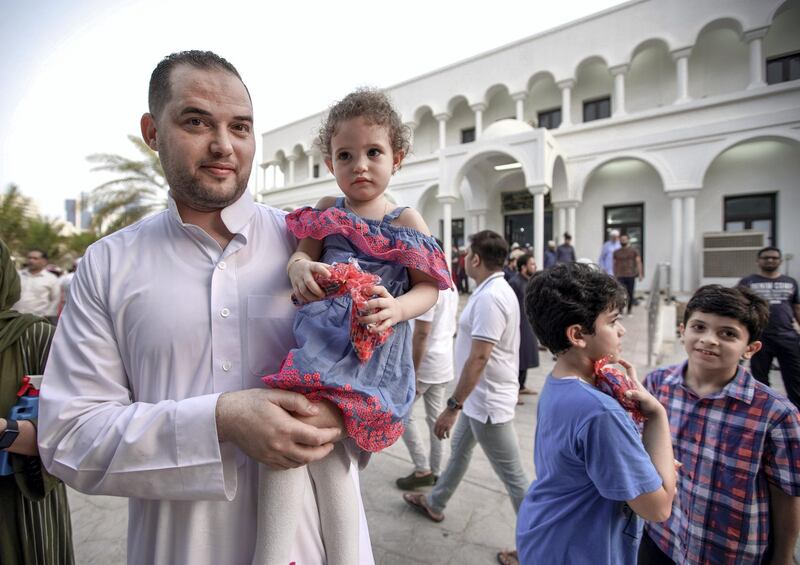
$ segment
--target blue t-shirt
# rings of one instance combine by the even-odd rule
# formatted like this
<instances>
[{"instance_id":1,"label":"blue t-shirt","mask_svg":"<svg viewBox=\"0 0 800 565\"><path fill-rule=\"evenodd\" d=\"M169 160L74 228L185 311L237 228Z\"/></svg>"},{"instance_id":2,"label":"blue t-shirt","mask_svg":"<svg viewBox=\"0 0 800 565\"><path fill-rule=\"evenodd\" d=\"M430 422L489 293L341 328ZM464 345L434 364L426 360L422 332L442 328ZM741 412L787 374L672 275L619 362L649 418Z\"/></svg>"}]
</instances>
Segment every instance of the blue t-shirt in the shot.
<instances>
[{"instance_id":1,"label":"blue t-shirt","mask_svg":"<svg viewBox=\"0 0 800 565\"><path fill-rule=\"evenodd\" d=\"M517 547L521 564L635 564L641 533L641 520L624 502L660 488L662 481L643 446L640 435L632 419L614 399L581 380L574 378L555 379L548 375L538 406L534 456L537 475L519 510L517 525Z\"/></svg>"}]
</instances>

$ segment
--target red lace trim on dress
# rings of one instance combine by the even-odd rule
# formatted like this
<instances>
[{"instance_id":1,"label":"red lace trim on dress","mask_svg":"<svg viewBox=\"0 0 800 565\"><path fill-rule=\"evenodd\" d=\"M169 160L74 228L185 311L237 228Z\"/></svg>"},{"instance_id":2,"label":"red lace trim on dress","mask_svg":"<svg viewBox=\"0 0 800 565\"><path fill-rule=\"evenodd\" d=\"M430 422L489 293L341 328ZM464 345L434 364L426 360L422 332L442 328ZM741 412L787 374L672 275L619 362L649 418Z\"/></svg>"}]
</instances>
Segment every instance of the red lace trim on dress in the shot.
<instances>
[{"instance_id":1,"label":"red lace trim on dress","mask_svg":"<svg viewBox=\"0 0 800 565\"><path fill-rule=\"evenodd\" d=\"M452 288L452 281L444 255L440 250L413 246L397 237L393 246L391 240L380 233L372 233L367 222L355 222L347 212L339 208L333 207L320 211L307 206L294 211L286 216L287 229L298 239L311 238L320 240L329 235L343 235L361 251L373 257L386 261L399 263L407 267L421 271L435 278L441 291Z\"/></svg>"},{"instance_id":2,"label":"red lace trim on dress","mask_svg":"<svg viewBox=\"0 0 800 565\"><path fill-rule=\"evenodd\" d=\"M353 390L351 385L327 385L322 383L319 372L301 374L293 365L293 353L289 352L278 373L262 377L263 382L269 387L287 390L304 394L309 400L316 401L327 399L334 403L342 412L347 433L355 441L359 448L369 452L376 452L391 446L404 432L403 422L392 413L383 408L379 399Z\"/></svg>"}]
</instances>

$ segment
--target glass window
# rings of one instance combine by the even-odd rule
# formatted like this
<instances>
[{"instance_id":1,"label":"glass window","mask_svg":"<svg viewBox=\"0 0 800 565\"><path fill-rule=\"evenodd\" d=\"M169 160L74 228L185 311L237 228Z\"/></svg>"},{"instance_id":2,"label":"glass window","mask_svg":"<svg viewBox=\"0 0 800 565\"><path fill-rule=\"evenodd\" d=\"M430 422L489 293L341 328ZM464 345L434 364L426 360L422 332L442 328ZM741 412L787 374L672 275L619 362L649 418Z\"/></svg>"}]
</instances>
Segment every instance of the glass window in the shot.
<instances>
[{"instance_id":1,"label":"glass window","mask_svg":"<svg viewBox=\"0 0 800 565\"><path fill-rule=\"evenodd\" d=\"M319 178L319 174L320 170L319 164L314 164L312 174L313 178Z\"/></svg>"},{"instance_id":2,"label":"glass window","mask_svg":"<svg viewBox=\"0 0 800 565\"><path fill-rule=\"evenodd\" d=\"M464 218L458 218L456 219L452 219L451 223L452 237L452 245L460 248L465 245L464 222ZM439 239L444 243L444 229L443 220L439 219Z\"/></svg>"},{"instance_id":3,"label":"glass window","mask_svg":"<svg viewBox=\"0 0 800 565\"><path fill-rule=\"evenodd\" d=\"M561 107L543 111L537 114L537 119L538 127L549 129L555 129L560 126L562 119Z\"/></svg>"},{"instance_id":4,"label":"glass window","mask_svg":"<svg viewBox=\"0 0 800 565\"><path fill-rule=\"evenodd\" d=\"M767 59L766 66L767 84L775 84L800 79L800 51L777 57Z\"/></svg>"},{"instance_id":5,"label":"glass window","mask_svg":"<svg viewBox=\"0 0 800 565\"><path fill-rule=\"evenodd\" d=\"M610 230L614 229L618 230L621 234L627 234L630 239L631 245L639 251L643 263L645 259L644 222L644 203L633 204L617 206L608 206L604 207L604 226L601 240L605 241Z\"/></svg>"},{"instance_id":6,"label":"glass window","mask_svg":"<svg viewBox=\"0 0 800 565\"><path fill-rule=\"evenodd\" d=\"M475 141L476 137L476 131L474 127L470 128L466 128L461 130L461 143L467 143Z\"/></svg>"},{"instance_id":7,"label":"glass window","mask_svg":"<svg viewBox=\"0 0 800 565\"><path fill-rule=\"evenodd\" d=\"M761 194L726 197L724 201L724 221L725 231L759 230L767 233L768 245L777 245L776 234L776 193L763 193Z\"/></svg>"},{"instance_id":8,"label":"glass window","mask_svg":"<svg viewBox=\"0 0 800 565\"><path fill-rule=\"evenodd\" d=\"M588 122L600 119L609 118L611 114L610 96L596 99L584 101L583 108L583 122Z\"/></svg>"}]
</instances>

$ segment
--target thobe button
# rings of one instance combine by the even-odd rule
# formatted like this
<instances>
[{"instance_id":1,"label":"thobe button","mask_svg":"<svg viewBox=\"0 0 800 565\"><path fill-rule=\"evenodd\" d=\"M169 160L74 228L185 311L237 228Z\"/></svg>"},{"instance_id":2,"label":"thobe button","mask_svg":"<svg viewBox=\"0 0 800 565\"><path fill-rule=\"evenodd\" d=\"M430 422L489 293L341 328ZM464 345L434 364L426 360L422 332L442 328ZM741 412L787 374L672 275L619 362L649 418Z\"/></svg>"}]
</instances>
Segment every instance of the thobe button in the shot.
<instances>
[{"instance_id":1,"label":"thobe button","mask_svg":"<svg viewBox=\"0 0 800 565\"><path fill-rule=\"evenodd\" d=\"M226 269L227 265L225 261L220 261L217 266L220 270L222 270Z\"/></svg>"},{"instance_id":2,"label":"thobe button","mask_svg":"<svg viewBox=\"0 0 800 565\"><path fill-rule=\"evenodd\" d=\"M222 369L227 372L228 371L231 369L232 365L233 364L229 361L227 360L222 363Z\"/></svg>"},{"instance_id":3,"label":"thobe button","mask_svg":"<svg viewBox=\"0 0 800 565\"><path fill-rule=\"evenodd\" d=\"M224 308L220 311L220 315L224 318L226 318L230 315L230 311L228 308Z\"/></svg>"}]
</instances>

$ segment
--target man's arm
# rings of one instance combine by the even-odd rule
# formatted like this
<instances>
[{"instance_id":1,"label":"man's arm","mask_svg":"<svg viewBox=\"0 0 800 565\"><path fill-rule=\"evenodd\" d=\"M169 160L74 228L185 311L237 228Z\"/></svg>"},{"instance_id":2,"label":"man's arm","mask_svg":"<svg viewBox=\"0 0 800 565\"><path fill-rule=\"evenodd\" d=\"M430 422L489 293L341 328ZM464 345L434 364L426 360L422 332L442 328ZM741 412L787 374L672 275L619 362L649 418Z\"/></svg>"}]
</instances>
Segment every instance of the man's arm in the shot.
<instances>
[{"instance_id":1,"label":"man's arm","mask_svg":"<svg viewBox=\"0 0 800 565\"><path fill-rule=\"evenodd\" d=\"M48 291L48 298L49 302L48 311L48 316L57 316L59 306L61 299L61 288L60 279L54 276L53 275Z\"/></svg>"},{"instance_id":2,"label":"man's arm","mask_svg":"<svg viewBox=\"0 0 800 565\"><path fill-rule=\"evenodd\" d=\"M494 343L473 339L469 356L464 366L453 396L462 405L478 383L494 348ZM457 418L458 411L446 408L439 417L435 425L434 432L439 439L447 437Z\"/></svg>"},{"instance_id":3,"label":"man's arm","mask_svg":"<svg viewBox=\"0 0 800 565\"><path fill-rule=\"evenodd\" d=\"M793 311L796 322L800 325L800 304L794 304L793 307Z\"/></svg>"},{"instance_id":4,"label":"man's arm","mask_svg":"<svg viewBox=\"0 0 800 565\"><path fill-rule=\"evenodd\" d=\"M412 359L415 372L417 372L424 356L427 350L427 343L432 327L432 322L419 319L414 319L414 328L412 336Z\"/></svg>"},{"instance_id":5,"label":"man's arm","mask_svg":"<svg viewBox=\"0 0 800 565\"><path fill-rule=\"evenodd\" d=\"M641 257L637 252L636 259L636 265L638 277L640 281L643 279L644 275L643 265L642 262Z\"/></svg>"},{"instance_id":6,"label":"man's arm","mask_svg":"<svg viewBox=\"0 0 800 565\"><path fill-rule=\"evenodd\" d=\"M784 492L777 486L769 482L771 530L773 534L774 553L772 563L776 565L793 565L793 553L800 531L800 497L790 495Z\"/></svg>"}]
</instances>

